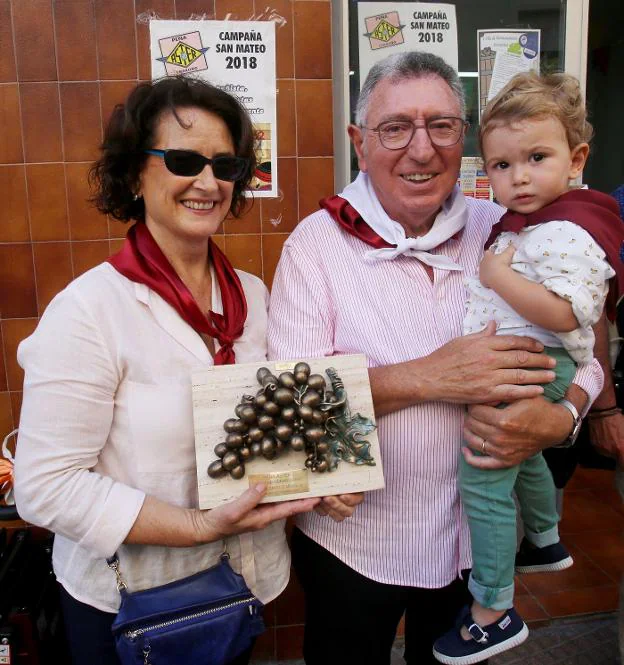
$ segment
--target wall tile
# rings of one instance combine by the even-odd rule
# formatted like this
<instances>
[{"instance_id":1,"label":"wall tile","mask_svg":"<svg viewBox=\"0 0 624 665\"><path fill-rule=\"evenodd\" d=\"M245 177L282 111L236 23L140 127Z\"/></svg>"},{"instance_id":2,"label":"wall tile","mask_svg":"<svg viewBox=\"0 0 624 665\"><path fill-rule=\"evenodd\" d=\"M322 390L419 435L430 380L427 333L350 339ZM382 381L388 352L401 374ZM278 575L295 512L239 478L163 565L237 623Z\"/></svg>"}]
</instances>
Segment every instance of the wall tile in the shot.
<instances>
[{"instance_id":1,"label":"wall tile","mask_svg":"<svg viewBox=\"0 0 624 665\"><path fill-rule=\"evenodd\" d=\"M20 342L27 337L32 334L38 323L38 319L34 318L4 319L0 324L2 328L2 335L4 340L4 344L7 369L8 386L10 391L22 391L24 375L23 371L17 362L17 349Z\"/></svg>"},{"instance_id":2,"label":"wall tile","mask_svg":"<svg viewBox=\"0 0 624 665\"><path fill-rule=\"evenodd\" d=\"M329 2L315 1L309 2L296 2L294 8L295 76L299 79L308 79L315 78L332 79L331 46L331 7Z\"/></svg>"},{"instance_id":3,"label":"wall tile","mask_svg":"<svg viewBox=\"0 0 624 665\"><path fill-rule=\"evenodd\" d=\"M26 242L30 240L27 205L25 172L22 164L12 166L0 166L0 191L2 195L2 203L0 207L0 242Z\"/></svg>"},{"instance_id":4,"label":"wall tile","mask_svg":"<svg viewBox=\"0 0 624 665\"><path fill-rule=\"evenodd\" d=\"M296 80L297 142L297 155L302 156L333 156L332 80Z\"/></svg>"},{"instance_id":5,"label":"wall tile","mask_svg":"<svg viewBox=\"0 0 624 665\"><path fill-rule=\"evenodd\" d=\"M226 249L225 244L225 236L223 235L213 235L212 239L220 250L225 253Z\"/></svg>"},{"instance_id":6,"label":"wall tile","mask_svg":"<svg viewBox=\"0 0 624 665\"><path fill-rule=\"evenodd\" d=\"M215 0L176 0L175 4L176 12L176 19L181 20L187 20L193 18L197 18L201 17L207 19L214 19L215 15Z\"/></svg>"},{"instance_id":7,"label":"wall tile","mask_svg":"<svg viewBox=\"0 0 624 665\"><path fill-rule=\"evenodd\" d=\"M10 393L12 409L14 425L16 429L19 425L19 419L21 411L22 402L23 394L21 390L19 391L14 391Z\"/></svg>"},{"instance_id":8,"label":"wall tile","mask_svg":"<svg viewBox=\"0 0 624 665\"><path fill-rule=\"evenodd\" d=\"M69 240L69 226L67 214L67 203L64 166L60 163L52 163L50 164L26 164L26 175L28 186L28 190L31 232L33 241Z\"/></svg>"},{"instance_id":9,"label":"wall tile","mask_svg":"<svg viewBox=\"0 0 624 665\"><path fill-rule=\"evenodd\" d=\"M3 392L0 392L0 442L16 428L11 401L11 394L7 391ZM0 459L3 457L2 450L0 450ZM12 450L12 446L10 446L9 450Z\"/></svg>"},{"instance_id":10,"label":"wall tile","mask_svg":"<svg viewBox=\"0 0 624 665\"><path fill-rule=\"evenodd\" d=\"M116 253L120 250L124 243L124 239L111 239L109 242L109 250L110 254L108 255L112 255Z\"/></svg>"},{"instance_id":11,"label":"wall tile","mask_svg":"<svg viewBox=\"0 0 624 665\"><path fill-rule=\"evenodd\" d=\"M17 0L12 3L14 29L15 33L15 49L17 64L18 77L20 81L51 81L57 79L57 71L53 27L52 4L51 0L35 0L21 1Z\"/></svg>"},{"instance_id":12,"label":"wall tile","mask_svg":"<svg viewBox=\"0 0 624 665\"><path fill-rule=\"evenodd\" d=\"M254 6L254 0L215 0L215 19L220 20L228 18L231 20L249 20L255 15Z\"/></svg>"},{"instance_id":13,"label":"wall tile","mask_svg":"<svg viewBox=\"0 0 624 665\"><path fill-rule=\"evenodd\" d=\"M63 160L58 83L29 83L20 85L21 110L24 135L25 155L25 162L58 162Z\"/></svg>"},{"instance_id":14,"label":"wall tile","mask_svg":"<svg viewBox=\"0 0 624 665\"><path fill-rule=\"evenodd\" d=\"M319 209L318 200L334 194L334 166L332 158L304 158L298 160L299 207L299 219L303 218Z\"/></svg>"},{"instance_id":15,"label":"wall tile","mask_svg":"<svg viewBox=\"0 0 624 665\"><path fill-rule=\"evenodd\" d=\"M225 236L225 252L234 267L256 275L262 279L261 235L257 234L251 235L235 235Z\"/></svg>"},{"instance_id":16,"label":"wall tile","mask_svg":"<svg viewBox=\"0 0 624 665\"><path fill-rule=\"evenodd\" d=\"M10 0L0 0L0 52L3 56L0 60L0 82L16 81L17 77L16 69L15 54L12 30L11 5Z\"/></svg>"},{"instance_id":17,"label":"wall tile","mask_svg":"<svg viewBox=\"0 0 624 665\"><path fill-rule=\"evenodd\" d=\"M288 585L284 591L276 600L276 625L281 626L303 624L305 620L305 614L303 590L297 579L296 575L292 572Z\"/></svg>"},{"instance_id":18,"label":"wall tile","mask_svg":"<svg viewBox=\"0 0 624 665\"><path fill-rule=\"evenodd\" d=\"M97 47L100 79L132 79L137 77L137 68L134 3L123 0L95 0Z\"/></svg>"},{"instance_id":19,"label":"wall tile","mask_svg":"<svg viewBox=\"0 0 624 665\"><path fill-rule=\"evenodd\" d=\"M32 251L30 244L2 244L0 248L0 283L2 287L0 291L0 317L5 318L32 317L37 315L37 307Z\"/></svg>"},{"instance_id":20,"label":"wall tile","mask_svg":"<svg viewBox=\"0 0 624 665\"><path fill-rule=\"evenodd\" d=\"M96 33L95 12L92 0L54 0L54 20L56 35L59 80L64 81L78 80L76 81L97 80L98 76L97 67Z\"/></svg>"},{"instance_id":21,"label":"wall tile","mask_svg":"<svg viewBox=\"0 0 624 665\"><path fill-rule=\"evenodd\" d=\"M39 316L41 316L46 307L56 294L66 287L72 279L72 268L70 242L47 242L45 243L33 243L33 247Z\"/></svg>"},{"instance_id":22,"label":"wall tile","mask_svg":"<svg viewBox=\"0 0 624 665\"><path fill-rule=\"evenodd\" d=\"M263 275L263 279L269 290L272 288L273 281L277 265L280 258L284 242L288 239L288 234L265 234L262 239Z\"/></svg>"},{"instance_id":23,"label":"wall tile","mask_svg":"<svg viewBox=\"0 0 624 665\"><path fill-rule=\"evenodd\" d=\"M122 222L118 221L111 217L108 217L108 234L109 238L121 239L125 239L132 222Z\"/></svg>"},{"instance_id":24,"label":"wall tile","mask_svg":"<svg viewBox=\"0 0 624 665\"><path fill-rule=\"evenodd\" d=\"M14 429L14 423L10 395L8 392L0 392L0 441ZM2 457L2 453L0 450L0 457Z\"/></svg>"},{"instance_id":25,"label":"wall tile","mask_svg":"<svg viewBox=\"0 0 624 665\"><path fill-rule=\"evenodd\" d=\"M4 352L4 342L1 327L0 328L0 391L7 391L8 389L7 373L6 368Z\"/></svg>"},{"instance_id":26,"label":"wall tile","mask_svg":"<svg viewBox=\"0 0 624 665\"><path fill-rule=\"evenodd\" d=\"M279 156L291 156L296 155L297 145L297 124L295 100L295 80L281 79L277 81L277 96L276 100L277 122L277 129L278 133L277 146Z\"/></svg>"},{"instance_id":27,"label":"wall tile","mask_svg":"<svg viewBox=\"0 0 624 665\"><path fill-rule=\"evenodd\" d=\"M0 131L0 163L17 163L23 161L22 137L22 126L20 110L19 94L17 84L2 84L0 87L0 127L2 127L2 131Z\"/></svg>"},{"instance_id":28,"label":"wall tile","mask_svg":"<svg viewBox=\"0 0 624 665\"><path fill-rule=\"evenodd\" d=\"M254 645L252 656L252 662L274 661L275 657L275 629L270 627L258 637Z\"/></svg>"},{"instance_id":29,"label":"wall tile","mask_svg":"<svg viewBox=\"0 0 624 665\"><path fill-rule=\"evenodd\" d=\"M223 224L223 230L225 234L241 234L260 233L261 228L260 217L260 210L259 199L254 199L254 201L241 218L227 217Z\"/></svg>"},{"instance_id":30,"label":"wall tile","mask_svg":"<svg viewBox=\"0 0 624 665\"><path fill-rule=\"evenodd\" d=\"M298 222L298 203L296 158L291 157L278 158L278 172L277 177L279 198L264 198L260 200L261 205L262 233L288 232L292 231Z\"/></svg>"},{"instance_id":31,"label":"wall tile","mask_svg":"<svg viewBox=\"0 0 624 665\"><path fill-rule=\"evenodd\" d=\"M276 657L278 661L285 660L301 659L303 651L303 641L304 627L302 625L298 626L276 627Z\"/></svg>"},{"instance_id":32,"label":"wall tile","mask_svg":"<svg viewBox=\"0 0 624 665\"><path fill-rule=\"evenodd\" d=\"M271 16L276 24L276 64L277 78L294 78L294 23L293 0L273 0L269 6L271 11Z\"/></svg>"},{"instance_id":33,"label":"wall tile","mask_svg":"<svg viewBox=\"0 0 624 665\"><path fill-rule=\"evenodd\" d=\"M75 163L67 163L65 167L67 185L70 234L71 240L85 240L102 239L108 237L108 227L105 216L98 212L96 208L88 201L92 194L89 187L88 172L91 164Z\"/></svg>"},{"instance_id":34,"label":"wall tile","mask_svg":"<svg viewBox=\"0 0 624 665\"><path fill-rule=\"evenodd\" d=\"M104 129L108 123L111 114L115 106L124 102L130 92L135 88L137 84L136 80L131 81L102 81L100 84L100 96L102 124Z\"/></svg>"},{"instance_id":35,"label":"wall tile","mask_svg":"<svg viewBox=\"0 0 624 665\"><path fill-rule=\"evenodd\" d=\"M137 36L137 49L138 57L139 77L146 80L151 79L150 38L149 35L149 20L141 20L136 26ZM175 0L135 0L135 7L137 18L143 16L147 19L147 15L155 15L160 19L175 19Z\"/></svg>"},{"instance_id":36,"label":"wall tile","mask_svg":"<svg viewBox=\"0 0 624 665\"><path fill-rule=\"evenodd\" d=\"M266 604L263 612L263 616L265 624L268 628L274 627L275 623L275 611L276 599Z\"/></svg>"},{"instance_id":37,"label":"wall tile","mask_svg":"<svg viewBox=\"0 0 624 665\"><path fill-rule=\"evenodd\" d=\"M74 277L77 277L88 270L105 261L110 254L110 247L108 241L89 241L85 242L72 242L71 245L73 259L74 273Z\"/></svg>"},{"instance_id":38,"label":"wall tile","mask_svg":"<svg viewBox=\"0 0 624 665\"><path fill-rule=\"evenodd\" d=\"M84 161L96 159L102 139L101 128L100 105L98 84L94 82L83 82L79 83L60 83L60 90L62 121L65 161Z\"/></svg>"}]
</instances>

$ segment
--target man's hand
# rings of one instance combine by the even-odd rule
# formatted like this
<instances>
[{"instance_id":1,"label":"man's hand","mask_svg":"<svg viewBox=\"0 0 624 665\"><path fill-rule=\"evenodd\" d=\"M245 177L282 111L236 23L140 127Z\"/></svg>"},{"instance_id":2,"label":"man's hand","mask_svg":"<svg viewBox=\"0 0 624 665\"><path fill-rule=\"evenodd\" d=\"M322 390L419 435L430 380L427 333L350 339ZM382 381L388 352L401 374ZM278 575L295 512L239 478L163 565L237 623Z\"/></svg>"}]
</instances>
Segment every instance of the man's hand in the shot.
<instances>
[{"instance_id":1,"label":"man's hand","mask_svg":"<svg viewBox=\"0 0 624 665\"><path fill-rule=\"evenodd\" d=\"M351 517L358 505L364 501L364 493L353 493L324 497L319 505L314 509L317 514L324 516L329 516L335 521L340 522L347 518Z\"/></svg>"},{"instance_id":2,"label":"man's hand","mask_svg":"<svg viewBox=\"0 0 624 665\"><path fill-rule=\"evenodd\" d=\"M481 468L508 468L518 464L546 448L560 443L569 435L573 425L572 417L569 411L564 407L550 402L543 397L520 400L500 409L491 406L477 405L469 407L464 427L464 438L469 447L462 450L467 462L473 466ZM476 456L470 450L485 453L486 456Z\"/></svg>"},{"instance_id":3,"label":"man's hand","mask_svg":"<svg viewBox=\"0 0 624 665\"><path fill-rule=\"evenodd\" d=\"M492 284L497 281L500 277L501 272L508 270L511 265L515 249L511 243L503 252L496 254L490 249L485 252L479 267L479 279L482 285L487 288L492 288Z\"/></svg>"},{"instance_id":4,"label":"man's hand","mask_svg":"<svg viewBox=\"0 0 624 665\"><path fill-rule=\"evenodd\" d=\"M590 442L599 453L608 457L615 458L619 466L624 466L624 416L620 412L613 415L600 418L595 418L589 417L589 434Z\"/></svg>"},{"instance_id":5,"label":"man's hand","mask_svg":"<svg viewBox=\"0 0 624 665\"><path fill-rule=\"evenodd\" d=\"M459 403L478 404L501 401L509 402L541 395L543 390L538 384L551 382L556 376L551 370L556 364L553 359L542 353L543 345L530 338L511 335L495 335L496 326L491 320L483 332L457 338L446 344L426 358L428 369L422 378L428 384L430 400ZM530 368L539 368L534 371Z\"/></svg>"},{"instance_id":6,"label":"man's hand","mask_svg":"<svg viewBox=\"0 0 624 665\"><path fill-rule=\"evenodd\" d=\"M496 335L496 324L491 320L482 332L455 338L427 356L393 365L370 368L369 373L375 413L377 417L424 402L439 401L461 404L482 404L496 402L507 402L539 396L544 392L539 384L553 381L556 375L551 370L556 364L555 360L543 353L543 345L532 338L510 335Z\"/></svg>"}]
</instances>

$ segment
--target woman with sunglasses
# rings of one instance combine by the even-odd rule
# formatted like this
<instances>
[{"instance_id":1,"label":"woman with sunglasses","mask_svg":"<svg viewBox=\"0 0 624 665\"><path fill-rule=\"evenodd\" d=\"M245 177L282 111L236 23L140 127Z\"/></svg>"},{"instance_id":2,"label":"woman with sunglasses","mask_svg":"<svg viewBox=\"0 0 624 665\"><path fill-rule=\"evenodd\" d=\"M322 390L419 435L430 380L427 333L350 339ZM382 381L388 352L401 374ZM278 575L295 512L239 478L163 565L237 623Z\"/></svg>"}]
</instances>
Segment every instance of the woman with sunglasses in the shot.
<instances>
[{"instance_id":1,"label":"woman with sunglasses","mask_svg":"<svg viewBox=\"0 0 624 665\"><path fill-rule=\"evenodd\" d=\"M59 582L72 659L78 664L118 664L110 629L119 605L119 593L105 559L117 551L125 580L132 591L154 587L194 574L216 564L226 542L233 568L242 573L260 600L267 603L281 592L288 581L290 560L283 528L284 517L313 509L318 499L259 506L265 488L261 485L248 489L239 499L209 511L198 511L190 371L195 366L260 361L266 358L267 289L257 277L234 269L212 239L227 215L239 216L247 202L243 194L255 169L251 119L234 97L202 81L184 78L170 78L137 86L123 105L116 106L106 130L101 156L91 171L97 208L117 220L134 222L120 252L74 281L50 303L35 333L20 345L18 359L26 374L16 466L15 498L22 518L56 532L53 567ZM247 652L231 663L248 663ZM341 503L345 516L352 508Z\"/></svg>"}]
</instances>

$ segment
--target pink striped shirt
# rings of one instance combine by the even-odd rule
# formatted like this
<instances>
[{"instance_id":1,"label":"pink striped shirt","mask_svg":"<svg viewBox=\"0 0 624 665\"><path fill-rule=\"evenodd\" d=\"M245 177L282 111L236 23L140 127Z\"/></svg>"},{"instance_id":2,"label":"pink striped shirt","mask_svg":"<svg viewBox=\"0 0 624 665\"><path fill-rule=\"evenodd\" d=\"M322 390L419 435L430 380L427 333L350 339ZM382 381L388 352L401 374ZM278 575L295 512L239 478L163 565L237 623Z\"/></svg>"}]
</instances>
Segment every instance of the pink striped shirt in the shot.
<instances>
[{"instance_id":1,"label":"pink striped shirt","mask_svg":"<svg viewBox=\"0 0 624 665\"><path fill-rule=\"evenodd\" d=\"M464 231L430 252L444 254L464 266L464 271L434 270L433 283L418 259L402 256L390 261L364 261L364 253L371 248L342 230L324 209L302 220L285 244L272 290L268 334L269 358L290 359L364 352L371 367L388 365L426 356L462 333L466 294L463 278L475 272L493 223L499 219L502 209L490 203L467 198L469 218ZM309 536L362 575L379 582L425 588L441 588L455 579L459 571L471 566L469 534L458 495L457 472L464 412L464 407L440 402L427 402L377 418L386 489L369 493L350 521L337 523L312 513L298 517L298 525ZM576 380L593 398L600 389L600 376L595 367Z\"/></svg>"}]
</instances>

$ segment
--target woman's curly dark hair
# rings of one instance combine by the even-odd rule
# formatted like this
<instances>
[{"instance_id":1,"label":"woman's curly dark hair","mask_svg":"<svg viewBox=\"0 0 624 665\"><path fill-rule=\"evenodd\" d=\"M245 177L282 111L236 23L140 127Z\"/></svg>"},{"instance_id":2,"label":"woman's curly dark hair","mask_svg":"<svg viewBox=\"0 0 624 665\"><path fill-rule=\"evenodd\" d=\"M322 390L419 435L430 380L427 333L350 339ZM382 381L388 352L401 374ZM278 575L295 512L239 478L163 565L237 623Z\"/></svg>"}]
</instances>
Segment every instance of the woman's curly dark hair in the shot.
<instances>
[{"instance_id":1,"label":"woman's curly dark hair","mask_svg":"<svg viewBox=\"0 0 624 665\"><path fill-rule=\"evenodd\" d=\"M177 109L195 107L215 115L222 119L228 128L232 138L236 155L247 159L249 164L242 178L235 182L230 212L235 217L239 217L250 200L242 194L248 186L255 170L254 133L249 115L236 98L224 91L206 82L193 78L180 76L163 78L153 82L141 83L130 93L124 104L120 104L115 107L107 125L99 159L91 168L89 177L94 193L92 201L100 211L120 221L143 220L145 215L143 198L136 199L134 194L138 189L140 175L148 156L144 151L152 148L155 134L159 120L165 112L171 112L181 126L187 128L177 113Z\"/></svg>"}]
</instances>

